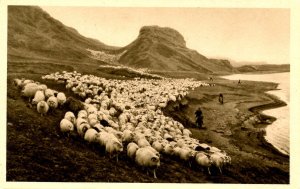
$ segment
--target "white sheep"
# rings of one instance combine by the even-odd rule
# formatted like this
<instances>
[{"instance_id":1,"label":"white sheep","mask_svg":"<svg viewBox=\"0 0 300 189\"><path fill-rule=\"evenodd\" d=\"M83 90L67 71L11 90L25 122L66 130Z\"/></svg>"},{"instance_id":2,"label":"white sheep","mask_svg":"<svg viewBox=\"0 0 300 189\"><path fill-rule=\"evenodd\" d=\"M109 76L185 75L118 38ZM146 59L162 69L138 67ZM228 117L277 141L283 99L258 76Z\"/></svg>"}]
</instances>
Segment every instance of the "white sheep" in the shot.
<instances>
[{"instance_id":1,"label":"white sheep","mask_svg":"<svg viewBox=\"0 0 300 189\"><path fill-rule=\"evenodd\" d=\"M110 136L107 141L105 145L105 149L108 154L109 152L109 154L111 158L112 154L116 154L116 157L118 163L118 154L123 151L123 147L122 143L120 143L118 139L115 137L111 135Z\"/></svg>"},{"instance_id":2,"label":"white sheep","mask_svg":"<svg viewBox=\"0 0 300 189\"><path fill-rule=\"evenodd\" d=\"M168 143L164 146L163 153L169 155L173 155L174 154L174 150L172 146Z\"/></svg>"},{"instance_id":3,"label":"white sheep","mask_svg":"<svg viewBox=\"0 0 300 189\"><path fill-rule=\"evenodd\" d=\"M84 136L84 140L90 143L97 142L97 133L98 133L95 129L91 128L90 128L85 132Z\"/></svg>"},{"instance_id":4,"label":"white sheep","mask_svg":"<svg viewBox=\"0 0 300 189\"><path fill-rule=\"evenodd\" d=\"M142 138L138 140L137 143L140 148L148 146L151 146L149 142L144 138Z\"/></svg>"},{"instance_id":5,"label":"white sheep","mask_svg":"<svg viewBox=\"0 0 300 189\"><path fill-rule=\"evenodd\" d=\"M58 102L56 97L54 96L52 96L48 98L47 103L49 106L49 108L53 110L57 108L58 106Z\"/></svg>"},{"instance_id":6,"label":"white sheep","mask_svg":"<svg viewBox=\"0 0 300 189\"><path fill-rule=\"evenodd\" d=\"M35 83L29 83L25 85L24 88L21 93L23 94L21 95L29 98L29 102L31 102L31 98L33 98L36 92L37 91L39 90L38 85Z\"/></svg>"},{"instance_id":7,"label":"white sheep","mask_svg":"<svg viewBox=\"0 0 300 189\"><path fill-rule=\"evenodd\" d=\"M40 101L37 105L37 110L39 114L40 112L41 116L42 116L46 114L48 112L49 108L48 104L44 101Z\"/></svg>"},{"instance_id":8,"label":"white sheep","mask_svg":"<svg viewBox=\"0 0 300 189\"><path fill-rule=\"evenodd\" d=\"M188 129L183 129L182 134L183 132L183 135L188 137L192 134L190 130Z\"/></svg>"},{"instance_id":9,"label":"white sheep","mask_svg":"<svg viewBox=\"0 0 300 189\"><path fill-rule=\"evenodd\" d=\"M60 123L60 128L61 132L66 133L70 132L74 130L74 126L73 123L66 119L62 119Z\"/></svg>"},{"instance_id":10,"label":"white sheep","mask_svg":"<svg viewBox=\"0 0 300 189\"><path fill-rule=\"evenodd\" d=\"M160 159L158 155L148 148L146 147L142 148L139 148L136 152L135 160L138 165L147 168L153 168L153 172L154 178L158 178L156 176L156 168L160 166Z\"/></svg>"},{"instance_id":11,"label":"white sheep","mask_svg":"<svg viewBox=\"0 0 300 189\"><path fill-rule=\"evenodd\" d=\"M152 146L156 151L161 152L163 151L163 147L162 143L157 140L153 142L152 145Z\"/></svg>"},{"instance_id":12,"label":"white sheep","mask_svg":"<svg viewBox=\"0 0 300 189\"><path fill-rule=\"evenodd\" d=\"M210 156L211 162L212 160L212 165L219 169L219 171L222 175L222 169L225 164L226 166L226 164L231 162L231 158L225 154L224 154L220 152L214 152L216 153L212 153Z\"/></svg>"},{"instance_id":13,"label":"white sheep","mask_svg":"<svg viewBox=\"0 0 300 189\"><path fill-rule=\"evenodd\" d=\"M134 142L130 142L127 146L127 156L131 159L135 159L135 157L137 149L139 149L138 145L135 143Z\"/></svg>"},{"instance_id":14,"label":"white sheep","mask_svg":"<svg viewBox=\"0 0 300 189\"><path fill-rule=\"evenodd\" d=\"M126 143L128 143L132 141L133 139L133 135L132 131L131 131L127 129L123 131L123 137L122 141Z\"/></svg>"},{"instance_id":15,"label":"white sheep","mask_svg":"<svg viewBox=\"0 0 300 189\"><path fill-rule=\"evenodd\" d=\"M73 112L69 111L65 113L64 119L66 119L73 123L75 126L76 122L76 118Z\"/></svg>"},{"instance_id":16,"label":"white sheep","mask_svg":"<svg viewBox=\"0 0 300 189\"><path fill-rule=\"evenodd\" d=\"M90 105L90 107L89 105L87 109L88 115L91 114L97 114L97 108L92 105Z\"/></svg>"},{"instance_id":17,"label":"white sheep","mask_svg":"<svg viewBox=\"0 0 300 189\"><path fill-rule=\"evenodd\" d=\"M179 155L180 159L186 162L188 162L190 167L191 167L191 162L194 158L195 153L190 149L186 148L180 148L178 154L179 152Z\"/></svg>"},{"instance_id":18,"label":"white sheep","mask_svg":"<svg viewBox=\"0 0 300 189\"><path fill-rule=\"evenodd\" d=\"M81 124L77 127L77 131L79 135L79 136L84 137L85 133L90 127L91 126L87 123L83 123Z\"/></svg>"},{"instance_id":19,"label":"white sheep","mask_svg":"<svg viewBox=\"0 0 300 189\"><path fill-rule=\"evenodd\" d=\"M54 96L54 91L51 89L48 88L44 91L45 95L46 100L47 99L52 96Z\"/></svg>"},{"instance_id":20,"label":"white sheep","mask_svg":"<svg viewBox=\"0 0 300 189\"><path fill-rule=\"evenodd\" d=\"M47 86L45 84L41 84L38 86L39 90L42 90L44 92L47 88Z\"/></svg>"},{"instance_id":21,"label":"white sheep","mask_svg":"<svg viewBox=\"0 0 300 189\"><path fill-rule=\"evenodd\" d=\"M20 79L17 78L13 80L14 85L19 88L22 88L23 81L24 80Z\"/></svg>"},{"instance_id":22,"label":"white sheep","mask_svg":"<svg viewBox=\"0 0 300 189\"><path fill-rule=\"evenodd\" d=\"M57 101L59 106L62 106L66 101L66 97L64 93L63 92L59 92L57 95Z\"/></svg>"},{"instance_id":23,"label":"white sheep","mask_svg":"<svg viewBox=\"0 0 300 189\"><path fill-rule=\"evenodd\" d=\"M208 155L202 152L198 152L197 154L196 152L195 159L196 163L202 167L203 169L203 167L207 167L208 173L211 174L210 169L210 168L212 164L212 162Z\"/></svg>"},{"instance_id":24,"label":"white sheep","mask_svg":"<svg viewBox=\"0 0 300 189\"><path fill-rule=\"evenodd\" d=\"M77 115L78 118L82 118L87 119L88 114L86 110L80 110Z\"/></svg>"},{"instance_id":25,"label":"white sheep","mask_svg":"<svg viewBox=\"0 0 300 189\"><path fill-rule=\"evenodd\" d=\"M35 93L34 99L33 97L32 102L32 104L37 104L41 101L45 101L45 96L43 91L39 90Z\"/></svg>"}]
</instances>

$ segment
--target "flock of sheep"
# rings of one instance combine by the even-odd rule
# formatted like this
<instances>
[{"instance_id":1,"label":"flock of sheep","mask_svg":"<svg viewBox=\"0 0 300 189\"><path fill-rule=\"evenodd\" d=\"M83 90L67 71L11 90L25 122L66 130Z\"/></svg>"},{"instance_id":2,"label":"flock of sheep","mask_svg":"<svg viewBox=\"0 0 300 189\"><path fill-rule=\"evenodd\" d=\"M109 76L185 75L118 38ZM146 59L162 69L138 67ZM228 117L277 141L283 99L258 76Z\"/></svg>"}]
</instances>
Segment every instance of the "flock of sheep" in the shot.
<instances>
[{"instance_id":1,"label":"flock of sheep","mask_svg":"<svg viewBox=\"0 0 300 189\"><path fill-rule=\"evenodd\" d=\"M222 174L222 167L232 162L231 159L224 151L212 146L199 142L199 140L192 138L190 130L186 129L181 123L163 115L161 109L167 106L168 102L180 100L187 95L188 91L200 86L210 86L206 83L189 79L146 79L136 78L133 80L112 80L98 77L91 75L83 75L75 71L71 72L62 71L43 76L42 79L54 80L65 84L67 90L73 91L83 101L73 100L78 103L80 108L71 108L60 122L60 128L61 132L66 133L75 132L87 142L97 144L103 147L110 157L115 157L118 162L118 154L122 153L126 148L127 156L133 160L140 166L153 170L154 179L156 176L155 170L160 166L161 153L172 157L176 157L190 165L194 162L202 168L206 168L210 175L210 166L217 167ZM30 80L18 79L13 80L17 86L23 89L22 94L28 98L32 104L37 104L37 111L43 115L49 110L57 108L68 101L64 93L47 88L47 86Z\"/></svg>"}]
</instances>

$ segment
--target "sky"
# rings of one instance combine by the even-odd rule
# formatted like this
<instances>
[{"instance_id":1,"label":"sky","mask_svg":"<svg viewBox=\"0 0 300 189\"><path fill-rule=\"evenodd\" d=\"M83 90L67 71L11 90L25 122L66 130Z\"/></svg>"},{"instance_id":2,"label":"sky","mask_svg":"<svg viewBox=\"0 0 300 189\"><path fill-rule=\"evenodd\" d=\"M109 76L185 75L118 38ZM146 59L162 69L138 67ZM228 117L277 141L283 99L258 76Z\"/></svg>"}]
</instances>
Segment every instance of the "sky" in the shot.
<instances>
[{"instance_id":1,"label":"sky","mask_svg":"<svg viewBox=\"0 0 300 189\"><path fill-rule=\"evenodd\" d=\"M75 28L78 32L86 37L94 38L108 45L123 47L127 45L137 38L140 28L146 25L157 25L163 27L170 27L176 30L182 34L186 42L187 47L196 50L201 54L210 58L225 58L239 62L263 62L271 64L278 64L289 63L290 14L289 9L241 8L190 8L146 7L142 8L138 7L84 7L42 6L41 8L47 12L53 17L68 26Z\"/></svg>"}]
</instances>

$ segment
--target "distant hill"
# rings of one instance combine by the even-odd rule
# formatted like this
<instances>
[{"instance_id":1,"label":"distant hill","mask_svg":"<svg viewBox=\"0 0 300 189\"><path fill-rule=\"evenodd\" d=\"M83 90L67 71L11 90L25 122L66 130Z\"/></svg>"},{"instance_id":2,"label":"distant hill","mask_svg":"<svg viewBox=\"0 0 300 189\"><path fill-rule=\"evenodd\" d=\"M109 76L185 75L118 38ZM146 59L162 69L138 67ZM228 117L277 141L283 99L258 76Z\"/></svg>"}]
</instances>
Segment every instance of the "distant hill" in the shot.
<instances>
[{"instance_id":1,"label":"distant hill","mask_svg":"<svg viewBox=\"0 0 300 189\"><path fill-rule=\"evenodd\" d=\"M246 65L235 68L240 72L289 72L290 70L290 65L288 64L283 64L279 65L275 64L265 64L261 65Z\"/></svg>"},{"instance_id":2,"label":"distant hill","mask_svg":"<svg viewBox=\"0 0 300 189\"><path fill-rule=\"evenodd\" d=\"M86 49L88 48L96 50L114 50L119 48L106 45L100 41L82 36L75 29L66 26L59 21L53 18L39 7L31 6L8 6L8 59L10 60L27 58L32 59L45 59L68 60L81 60L90 59L90 53Z\"/></svg>"},{"instance_id":3,"label":"distant hill","mask_svg":"<svg viewBox=\"0 0 300 189\"><path fill-rule=\"evenodd\" d=\"M127 51L120 57L119 62L125 65L137 68L148 68L153 70L182 71L197 71L201 73L226 73L231 72L235 69L231 65L229 61L223 60L209 59L195 51L186 47L186 43L183 36L177 31L171 28L166 27L152 26L145 26L140 29L139 35L136 40L127 46L122 49Z\"/></svg>"}]
</instances>

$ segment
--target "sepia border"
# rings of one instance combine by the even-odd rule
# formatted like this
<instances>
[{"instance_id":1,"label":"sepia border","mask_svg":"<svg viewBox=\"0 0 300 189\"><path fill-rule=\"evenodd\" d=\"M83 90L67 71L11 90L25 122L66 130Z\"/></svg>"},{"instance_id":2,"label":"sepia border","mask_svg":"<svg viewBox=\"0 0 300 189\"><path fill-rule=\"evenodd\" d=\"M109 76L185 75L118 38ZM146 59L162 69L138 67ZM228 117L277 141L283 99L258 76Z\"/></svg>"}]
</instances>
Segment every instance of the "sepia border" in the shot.
<instances>
[{"instance_id":1,"label":"sepia border","mask_svg":"<svg viewBox=\"0 0 300 189\"><path fill-rule=\"evenodd\" d=\"M6 189L29 188L27 189L42 188L70 188L74 189L81 188L140 188L149 189L155 187L155 188L172 187L172 189L185 187L190 189L203 187L208 188L218 188L222 187L234 189L235 188L279 188L300 188L300 166L299 162L300 148L299 146L300 142L300 126L298 118L300 114L299 108L300 102L299 86L300 80L300 0L210 0L189 0L185 1L179 0L153 0L151 1L143 0L57 0L0 0L0 29L1 33L0 42L0 57L1 67L0 84L1 88L0 105L0 169L0 189L4 188ZM250 185L246 184L156 184L151 184L133 183L135 184L116 183L112 184L108 183L75 183L27 182L6 182L6 105L7 87L6 83L7 77L7 5L27 5L50 6L90 6L113 7L194 7L227 8L285 8L290 9L290 59L291 71L290 88L291 92L290 101L290 178L290 184L254 184ZM270 177L273 175L256 175L259 177Z\"/></svg>"}]
</instances>

